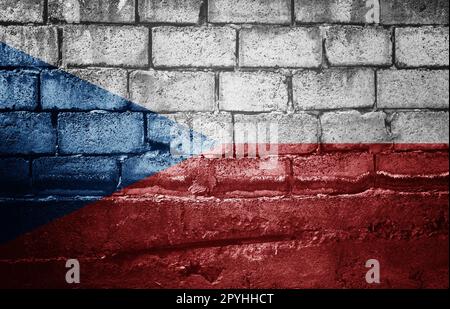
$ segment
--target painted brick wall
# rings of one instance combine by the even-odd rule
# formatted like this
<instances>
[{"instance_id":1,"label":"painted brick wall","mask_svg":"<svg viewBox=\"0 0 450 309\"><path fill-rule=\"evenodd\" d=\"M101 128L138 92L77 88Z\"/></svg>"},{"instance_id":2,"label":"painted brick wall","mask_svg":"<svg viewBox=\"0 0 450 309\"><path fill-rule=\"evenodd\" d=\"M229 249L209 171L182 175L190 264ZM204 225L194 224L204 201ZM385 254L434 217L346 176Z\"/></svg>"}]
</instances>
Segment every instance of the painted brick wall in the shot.
<instances>
[{"instance_id":1,"label":"painted brick wall","mask_svg":"<svg viewBox=\"0 0 450 309\"><path fill-rule=\"evenodd\" d=\"M70 207L116 191L115 197L96 202L97 210L83 216L68 216L66 237L42 233L29 238L19 251L0 250L0 274L14 278L4 286L62 286L65 269L60 257L79 258L84 268L82 285L98 287L372 287L364 281L364 261L375 256L384 268L381 287L448 287L448 235L449 5L447 0L342 0L184 0L100 0L0 0L0 40L50 64L24 62L7 56L5 49L0 51L0 207ZM275 169L260 168L267 158L193 158L140 182L145 175L165 164L167 142L153 113L138 108L142 106L212 136L221 132L224 144L239 146L241 125L261 120L279 123L280 148ZM115 94L101 101L55 73L60 68ZM54 274L43 284L35 274L40 272ZM65 91L55 93L55 85Z\"/></svg>"}]
</instances>

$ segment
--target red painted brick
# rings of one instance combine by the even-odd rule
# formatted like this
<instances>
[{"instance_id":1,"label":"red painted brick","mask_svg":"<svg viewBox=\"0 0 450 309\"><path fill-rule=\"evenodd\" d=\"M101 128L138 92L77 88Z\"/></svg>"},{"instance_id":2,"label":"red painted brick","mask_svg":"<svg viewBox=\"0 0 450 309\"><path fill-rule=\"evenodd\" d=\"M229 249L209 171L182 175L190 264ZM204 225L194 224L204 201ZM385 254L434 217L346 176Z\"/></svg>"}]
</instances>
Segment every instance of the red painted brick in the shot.
<instances>
[{"instance_id":1,"label":"red painted brick","mask_svg":"<svg viewBox=\"0 0 450 309\"><path fill-rule=\"evenodd\" d=\"M448 152L433 152L429 153L423 152L402 152L400 153L381 154L377 155L377 181L378 185L391 189L416 190L424 191L433 190L440 190L447 191L449 183L449 161Z\"/></svg>"},{"instance_id":2,"label":"red painted brick","mask_svg":"<svg viewBox=\"0 0 450 309\"><path fill-rule=\"evenodd\" d=\"M373 155L366 153L337 153L333 154L317 155L312 156L296 158L293 162L294 183L293 192L297 194L337 193L351 193L364 191L373 185L373 170L374 168Z\"/></svg>"}]
</instances>

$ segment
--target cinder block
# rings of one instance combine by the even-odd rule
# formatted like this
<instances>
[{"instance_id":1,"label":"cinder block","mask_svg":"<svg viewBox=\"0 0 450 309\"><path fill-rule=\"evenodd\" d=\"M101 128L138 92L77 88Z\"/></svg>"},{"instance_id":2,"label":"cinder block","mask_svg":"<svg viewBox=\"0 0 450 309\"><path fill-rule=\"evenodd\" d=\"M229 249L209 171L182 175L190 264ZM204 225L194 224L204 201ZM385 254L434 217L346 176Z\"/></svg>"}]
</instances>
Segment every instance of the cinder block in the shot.
<instances>
[{"instance_id":1,"label":"cinder block","mask_svg":"<svg viewBox=\"0 0 450 309\"><path fill-rule=\"evenodd\" d=\"M135 21L135 0L88 0L78 1L56 0L49 0L48 5L48 12L50 20L60 21L64 21L68 23L91 22L103 22L126 23Z\"/></svg>"},{"instance_id":2,"label":"cinder block","mask_svg":"<svg viewBox=\"0 0 450 309\"><path fill-rule=\"evenodd\" d=\"M152 29L152 53L153 63L155 67L232 67L235 65L236 31L229 27L157 27Z\"/></svg>"},{"instance_id":3,"label":"cinder block","mask_svg":"<svg viewBox=\"0 0 450 309\"><path fill-rule=\"evenodd\" d=\"M315 28L258 27L240 30L239 59L239 65L242 67L319 67L322 61L322 42L319 28Z\"/></svg>"},{"instance_id":4,"label":"cinder block","mask_svg":"<svg viewBox=\"0 0 450 309\"><path fill-rule=\"evenodd\" d=\"M121 153L134 153L142 151L144 143L144 122L142 113L109 113L92 112L88 113L61 113L58 115L59 149L61 153L68 154L98 154Z\"/></svg>"},{"instance_id":5,"label":"cinder block","mask_svg":"<svg viewBox=\"0 0 450 309\"><path fill-rule=\"evenodd\" d=\"M203 0L140 0L138 8L139 10L139 17L141 22L158 23L170 23L191 24L195 24L199 22L199 19L201 7L204 2Z\"/></svg>"},{"instance_id":6,"label":"cinder block","mask_svg":"<svg viewBox=\"0 0 450 309\"><path fill-rule=\"evenodd\" d=\"M249 23L272 24L289 24L291 21L291 6L289 0L208 0L208 21L212 23Z\"/></svg>"},{"instance_id":7,"label":"cinder block","mask_svg":"<svg viewBox=\"0 0 450 309\"><path fill-rule=\"evenodd\" d=\"M377 75L378 98L377 105L380 108L436 108L449 109L449 70L380 70Z\"/></svg>"},{"instance_id":8,"label":"cinder block","mask_svg":"<svg viewBox=\"0 0 450 309\"><path fill-rule=\"evenodd\" d=\"M55 27L41 26L0 26L0 66L28 66L39 67L51 65L55 66L58 62L58 50L57 31Z\"/></svg>"},{"instance_id":9,"label":"cinder block","mask_svg":"<svg viewBox=\"0 0 450 309\"><path fill-rule=\"evenodd\" d=\"M111 157L47 157L37 159L33 161L33 184L35 189L43 193L54 194L105 194L113 192L116 189L119 177L119 172L118 165L115 158Z\"/></svg>"},{"instance_id":10,"label":"cinder block","mask_svg":"<svg viewBox=\"0 0 450 309\"><path fill-rule=\"evenodd\" d=\"M379 14L379 11L375 13L376 8L369 1L363 0L295 0L295 17L297 23L375 23L376 21L373 17L373 13Z\"/></svg>"},{"instance_id":11,"label":"cinder block","mask_svg":"<svg viewBox=\"0 0 450 309\"><path fill-rule=\"evenodd\" d=\"M30 23L43 23L44 0L0 0L0 22Z\"/></svg>"},{"instance_id":12,"label":"cinder block","mask_svg":"<svg viewBox=\"0 0 450 309\"><path fill-rule=\"evenodd\" d=\"M229 111L252 112L276 111L275 110L285 111L287 109L288 97L286 81L286 77L278 73L266 72L226 72L220 74L219 81L219 99L219 109Z\"/></svg>"},{"instance_id":13,"label":"cinder block","mask_svg":"<svg viewBox=\"0 0 450 309\"><path fill-rule=\"evenodd\" d=\"M65 71L56 70L44 71L41 76L41 102L43 109L78 110L92 110L96 109L113 110L122 110L126 108L128 103L126 99L127 95L127 71L122 69L70 69Z\"/></svg>"},{"instance_id":14,"label":"cinder block","mask_svg":"<svg viewBox=\"0 0 450 309\"><path fill-rule=\"evenodd\" d=\"M214 109L215 91L215 80L214 73L210 72L179 72L155 71L135 71L130 76L130 92L131 100L136 103L145 108L155 112L174 112L197 111L211 111Z\"/></svg>"},{"instance_id":15,"label":"cinder block","mask_svg":"<svg viewBox=\"0 0 450 309\"><path fill-rule=\"evenodd\" d=\"M148 65L149 32L147 28L143 27L125 26L116 26L84 25L82 26L67 26L64 28L63 41L63 60L66 65L78 66L99 65L105 65L131 67L144 67Z\"/></svg>"},{"instance_id":16,"label":"cinder block","mask_svg":"<svg viewBox=\"0 0 450 309\"><path fill-rule=\"evenodd\" d=\"M375 102L375 74L373 70L369 69L330 69L319 72L306 70L301 71L293 76L293 96L296 109L305 110L319 110L349 108L369 108L373 106Z\"/></svg>"},{"instance_id":17,"label":"cinder block","mask_svg":"<svg viewBox=\"0 0 450 309\"><path fill-rule=\"evenodd\" d=\"M449 27L440 27L436 28L432 27L415 27L413 28L395 28L396 48L396 64L400 67L445 66L449 65Z\"/></svg>"},{"instance_id":18,"label":"cinder block","mask_svg":"<svg viewBox=\"0 0 450 309\"><path fill-rule=\"evenodd\" d=\"M22 71L0 71L0 109L25 110L32 110L36 108L38 101L38 75L32 72Z\"/></svg>"},{"instance_id":19,"label":"cinder block","mask_svg":"<svg viewBox=\"0 0 450 309\"><path fill-rule=\"evenodd\" d=\"M39 154L54 153L56 146L56 131L53 127L50 113L13 112L7 113L0 113L0 140L2 141L0 144L0 153L7 154Z\"/></svg>"},{"instance_id":20,"label":"cinder block","mask_svg":"<svg viewBox=\"0 0 450 309\"><path fill-rule=\"evenodd\" d=\"M397 24L401 25L408 24L449 24L449 0L410 0L406 1L402 0L380 0L381 14L381 23L391 25Z\"/></svg>"},{"instance_id":21,"label":"cinder block","mask_svg":"<svg viewBox=\"0 0 450 309\"><path fill-rule=\"evenodd\" d=\"M365 65L378 66L384 66L391 65L392 61L392 49L391 34L389 30L381 27L370 26L366 27L356 26L332 26L327 31L325 45L326 55L331 66L361 66Z\"/></svg>"}]
</instances>

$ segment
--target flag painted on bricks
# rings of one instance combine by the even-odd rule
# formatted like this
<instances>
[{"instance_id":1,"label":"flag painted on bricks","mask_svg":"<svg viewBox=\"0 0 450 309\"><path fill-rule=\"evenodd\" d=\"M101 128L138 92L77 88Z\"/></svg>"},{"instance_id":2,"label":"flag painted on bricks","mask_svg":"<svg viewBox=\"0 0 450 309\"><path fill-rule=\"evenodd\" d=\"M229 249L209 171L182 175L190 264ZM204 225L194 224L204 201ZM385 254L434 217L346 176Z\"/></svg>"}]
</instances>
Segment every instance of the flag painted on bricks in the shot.
<instances>
[{"instance_id":1,"label":"flag painted on bricks","mask_svg":"<svg viewBox=\"0 0 450 309\"><path fill-rule=\"evenodd\" d=\"M448 5L437 2L416 13L417 7L382 1L353 1L350 7L333 0L319 11L316 1L278 1L171 1L117 1L0 1L0 164L0 275L2 287L33 288L231 288L448 288L448 76ZM80 283L66 282L66 261L76 259L80 266ZM381 270L379 283L366 281L367 261L378 260Z\"/></svg>"}]
</instances>

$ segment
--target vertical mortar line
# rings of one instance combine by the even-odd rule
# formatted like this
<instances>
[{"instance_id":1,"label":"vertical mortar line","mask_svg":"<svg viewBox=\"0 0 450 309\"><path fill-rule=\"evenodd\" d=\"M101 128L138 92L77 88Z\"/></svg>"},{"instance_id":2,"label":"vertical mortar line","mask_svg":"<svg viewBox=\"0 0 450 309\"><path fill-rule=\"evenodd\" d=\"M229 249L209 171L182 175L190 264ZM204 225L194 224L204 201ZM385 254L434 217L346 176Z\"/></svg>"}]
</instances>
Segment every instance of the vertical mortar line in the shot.
<instances>
[{"instance_id":1,"label":"vertical mortar line","mask_svg":"<svg viewBox=\"0 0 450 309\"><path fill-rule=\"evenodd\" d=\"M44 0L43 5L43 23L46 24L48 23L48 0Z\"/></svg>"},{"instance_id":2,"label":"vertical mortar line","mask_svg":"<svg viewBox=\"0 0 450 309\"><path fill-rule=\"evenodd\" d=\"M61 67L63 64L63 28L58 27L57 30L57 35L58 53L58 67Z\"/></svg>"},{"instance_id":3,"label":"vertical mortar line","mask_svg":"<svg viewBox=\"0 0 450 309\"><path fill-rule=\"evenodd\" d=\"M290 7L291 5L291 26L295 26L296 25L295 16L295 0L291 0Z\"/></svg>"},{"instance_id":4,"label":"vertical mortar line","mask_svg":"<svg viewBox=\"0 0 450 309\"><path fill-rule=\"evenodd\" d=\"M220 77L219 72L214 72L215 76L214 77L215 80L214 85L214 111L220 112L219 99L221 98L219 97Z\"/></svg>"},{"instance_id":5,"label":"vertical mortar line","mask_svg":"<svg viewBox=\"0 0 450 309\"><path fill-rule=\"evenodd\" d=\"M378 109L378 70L376 67L374 70L374 100L373 111L377 111Z\"/></svg>"},{"instance_id":6,"label":"vertical mortar line","mask_svg":"<svg viewBox=\"0 0 450 309\"><path fill-rule=\"evenodd\" d=\"M116 162L118 170L118 178L116 180L116 188L117 190L120 189L122 180L122 175L123 163L122 158L116 158Z\"/></svg>"},{"instance_id":7,"label":"vertical mortar line","mask_svg":"<svg viewBox=\"0 0 450 309\"><path fill-rule=\"evenodd\" d=\"M139 4L139 0L135 0L134 2L135 6L134 11L135 18L135 22L137 25L140 21L139 10L138 8Z\"/></svg>"},{"instance_id":8,"label":"vertical mortar line","mask_svg":"<svg viewBox=\"0 0 450 309\"><path fill-rule=\"evenodd\" d=\"M153 48L153 29L152 27L148 27L149 34L149 38L148 55L148 67L149 69L154 68L153 59L152 60Z\"/></svg>"},{"instance_id":9,"label":"vertical mortar line","mask_svg":"<svg viewBox=\"0 0 450 309\"><path fill-rule=\"evenodd\" d=\"M235 115L232 111L231 113L232 121L232 154L232 158L236 158L236 147L235 130Z\"/></svg>"},{"instance_id":10,"label":"vertical mortar line","mask_svg":"<svg viewBox=\"0 0 450 309\"><path fill-rule=\"evenodd\" d=\"M52 125L55 130L55 155L58 156L59 154L59 139L58 120L58 112L56 111L52 111L51 113L51 117Z\"/></svg>"},{"instance_id":11,"label":"vertical mortar line","mask_svg":"<svg viewBox=\"0 0 450 309\"><path fill-rule=\"evenodd\" d=\"M293 90L293 73L291 72L286 76L286 80L288 95L288 103L287 110L288 112L291 111L295 112L295 108Z\"/></svg>"},{"instance_id":12,"label":"vertical mortar line","mask_svg":"<svg viewBox=\"0 0 450 309\"><path fill-rule=\"evenodd\" d=\"M322 130L321 115L324 113L320 112L319 112L317 116L317 143L318 143L316 152L320 154L323 150L322 142L323 128Z\"/></svg>"},{"instance_id":13,"label":"vertical mortar line","mask_svg":"<svg viewBox=\"0 0 450 309\"><path fill-rule=\"evenodd\" d=\"M392 27L391 29L391 33L392 51L392 63L395 68L397 68L396 59L396 39L395 32L396 28L394 27Z\"/></svg>"},{"instance_id":14,"label":"vertical mortar line","mask_svg":"<svg viewBox=\"0 0 450 309\"><path fill-rule=\"evenodd\" d=\"M239 60L240 60L239 58L240 40L240 29L236 29L236 38L235 55L235 61L236 69L238 70L240 65Z\"/></svg>"}]
</instances>

